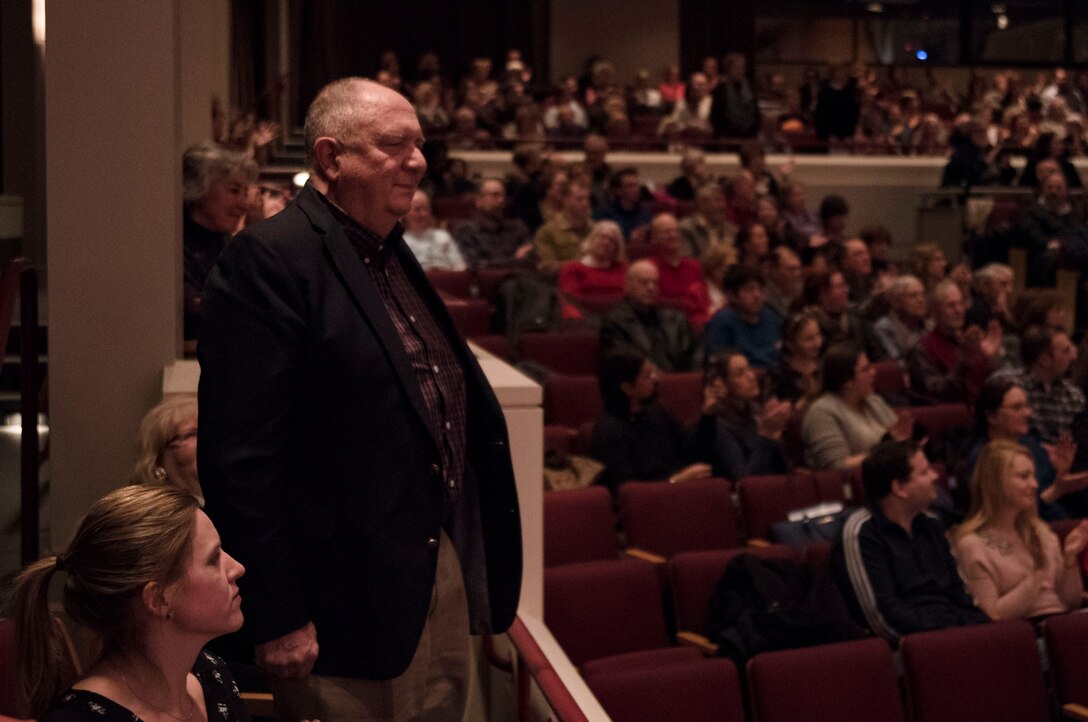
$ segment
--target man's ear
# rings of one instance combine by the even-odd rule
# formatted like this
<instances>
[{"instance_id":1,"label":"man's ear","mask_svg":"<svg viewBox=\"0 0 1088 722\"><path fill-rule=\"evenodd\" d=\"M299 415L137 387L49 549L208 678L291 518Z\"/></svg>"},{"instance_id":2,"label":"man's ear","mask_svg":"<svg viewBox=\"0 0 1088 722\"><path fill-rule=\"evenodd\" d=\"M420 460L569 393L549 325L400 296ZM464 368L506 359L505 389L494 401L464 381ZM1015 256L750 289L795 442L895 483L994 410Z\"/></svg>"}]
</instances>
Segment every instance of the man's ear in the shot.
<instances>
[{"instance_id":1,"label":"man's ear","mask_svg":"<svg viewBox=\"0 0 1088 722\"><path fill-rule=\"evenodd\" d=\"M905 485L903 481L896 479L892 479L890 487L890 494L898 498L903 498L905 495L903 490Z\"/></svg>"},{"instance_id":2,"label":"man's ear","mask_svg":"<svg viewBox=\"0 0 1088 722\"><path fill-rule=\"evenodd\" d=\"M333 138L325 136L315 139L314 148L315 168L320 170L322 176L331 181L337 180L340 174L339 160L340 154L340 143Z\"/></svg>"}]
</instances>

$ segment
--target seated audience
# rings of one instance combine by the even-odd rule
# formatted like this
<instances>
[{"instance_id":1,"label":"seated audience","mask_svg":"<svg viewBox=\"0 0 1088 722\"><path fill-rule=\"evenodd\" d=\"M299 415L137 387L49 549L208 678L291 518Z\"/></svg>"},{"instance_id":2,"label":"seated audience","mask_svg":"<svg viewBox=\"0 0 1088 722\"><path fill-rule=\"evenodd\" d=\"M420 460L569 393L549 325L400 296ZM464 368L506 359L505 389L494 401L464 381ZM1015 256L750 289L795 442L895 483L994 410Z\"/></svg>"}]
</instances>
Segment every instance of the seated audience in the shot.
<instances>
[{"instance_id":1,"label":"seated audience","mask_svg":"<svg viewBox=\"0 0 1088 722\"><path fill-rule=\"evenodd\" d=\"M842 273L836 270L813 272L805 281L803 294L800 299L800 307L813 313L819 318L822 332L827 344L848 343L861 347L874 361L884 357L883 348L871 330L850 307L848 287Z\"/></svg>"},{"instance_id":2,"label":"seated audience","mask_svg":"<svg viewBox=\"0 0 1088 722\"><path fill-rule=\"evenodd\" d=\"M643 190L638 171L634 166L618 170L608 182L612 200L593 215L596 220L610 220L616 222L624 233L625 240L629 240L632 232L641 226L648 224L652 219L652 209L650 204L643 201Z\"/></svg>"},{"instance_id":3,"label":"seated audience","mask_svg":"<svg viewBox=\"0 0 1088 722\"><path fill-rule=\"evenodd\" d=\"M972 291L970 305L965 314L965 327L976 326L986 330L991 320L997 320L1001 325L1003 332L1010 333L1014 332L1010 306L1014 282L1014 276L1012 268L1006 264L990 263L974 272L974 287Z\"/></svg>"},{"instance_id":4,"label":"seated audience","mask_svg":"<svg viewBox=\"0 0 1088 722\"><path fill-rule=\"evenodd\" d=\"M800 312L788 316L784 322L782 334L782 361L777 368L770 369L766 380L771 395L792 403L796 413L803 415L809 403L818 396L822 388L821 375L823 339L818 320L812 313Z\"/></svg>"},{"instance_id":5,"label":"seated audience","mask_svg":"<svg viewBox=\"0 0 1088 722\"><path fill-rule=\"evenodd\" d=\"M623 348L636 350L648 357L659 370L667 372L687 371L698 367L699 351L685 316L678 310L662 305L659 293L659 276L657 268L651 261L643 259L630 264L626 273L623 301L603 319L600 331L600 346L602 354Z\"/></svg>"},{"instance_id":6,"label":"seated audience","mask_svg":"<svg viewBox=\"0 0 1088 722\"><path fill-rule=\"evenodd\" d=\"M995 360L1002 350L1002 333L998 321L992 321L985 332L976 326L964 331L964 296L955 282L947 280L938 284L931 293L930 301L933 329L921 338L907 356L912 392L925 403L972 403L977 397L982 384L993 369Z\"/></svg>"},{"instance_id":7,"label":"seated audience","mask_svg":"<svg viewBox=\"0 0 1088 722\"><path fill-rule=\"evenodd\" d=\"M752 366L763 369L777 367L782 318L765 302L763 275L758 269L738 264L729 268L723 279L723 286L729 305L718 312L706 323L705 338L707 353L713 353L729 349L736 349L745 355Z\"/></svg>"},{"instance_id":8,"label":"seated audience","mask_svg":"<svg viewBox=\"0 0 1088 722\"><path fill-rule=\"evenodd\" d=\"M587 134L583 142L584 160L578 167L579 171L588 176L591 180L592 201L594 209L601 208L611 201L611 194L610 190L613 176L612 166L606 160L609 147L607 139L603 136L595 133Z\"/></svg>"},{"instance_id":9,"label":"seated audience","mask_svg":"<svg viewBox=\"0 0 1088 722\"><path fill-rule=\"evenodd\" d=\"M944 253L936 243L923 243L915 246L912 251L910 265L911 271L925 286L927 293L932 291L935 286L948 278L948 263Z\"/></svg>"},{"instance_id":10,"label":"seated audience","mask_svg":"<svg viewBox=\"0 0 1088 722\"><path fill-rule=\"evenodd\" d=\"M172 486L191 494L203 507L203 497L198 477L196 456L198 411L196 395L190 394L177 394L167 398L148 411L141 423L138 436L139 450L136 464L133 473L133 483Z\"/></svg>"},{"instance_id":11,"label":"seated audience","mask_svg":"<svg viewBox=\"0 0 1088 722\"><path fill-rule=\"evenodd\" d=\"M679 222L679 227L683 241L682 254L687 256L698 257L709 248L713 246L721 246L729 250L732 258L734 241L738 230L726 217L725 195L717 183L709 182L698 186L695 192L695 212L690 214Z\"/></svg>"},{"instance_id":12,"label":"seated audience","mask_svg":"<svg viewBox=\"0 0 1088 722\"><path fill-rule=\"evenodd\" d=\"M681 252L681 237L677 220L673 214L661 213L654 217L650 226L650 242L654 250L651 260L659 271L659 289L662 299L671 302L682 302L692 285L703 282L702 272L696 259L682 257Z\"/></svg>"},{"instance_id":13,"label":"seated audience","mask_svg":"<svg viewBox=\"0 0 1088 722\"><path fill-rule=\"evenodd\" d=\"M858 237L844 242L840 266L844 279L847 283L850 303L857 308L871 299L876 279L873 272L872 261L867 244Z\"/></svg>"},{"instance_id":14,"label":"seated audience","mask_svg":"<svg viewBox=\"0 0 1088 722\"><path fill-rule=\"evenodd\" d=\"M1068 380L1068 374L1077 357L1077 349L1070 339L1068 333L1061 329L1036 326L1026 329L1021 337L1021 354L1023 361L1023 371L1010 372L1009 376L1023 389L1032 412L1031 429L1043 442L1056 443L1061 436L1072 433L1074 419L1085 411L1086 401L1084 391Z\"/></svg>"},{"instance_id":15,"label":"seated audience","mask_svg":"<svg viewBox=\"0 0 1088 722\"><path fill-rule=\"evenodd\" d=\"M1011 377L1000 376L987 380L980 393L976 405L976 431L979 436L957 476L969 479L982 448L991 440L1004 440L1017 443L1027 448L1033 458L1036 478L1039 486L1039 511L1042 518L1049 520L1088 516L1088 472L1070 473L1076 449L1072 440L1067 434L1052 444L1045 444L1030 429L1032 410L1024 390Z\"/></svg>"},{"instance_id":16,"label":"seated audience","mask_svg":"<svg viewBox=\"0 0 1088 722\"><path fill-rule=\"evenodd\" d=\"M1084 588L1079 561L1088 540L1088 520L1084 520L1060 542L1056 534L1039 517L1037 509L1037 483L1031 452L1012 441L994 440L982 449L971 479L972 506L968 518L955 532L954 549L961 577L974 601L992 620L1025 619L1068 612L1079 607Z\"/></svg>"},{"instance_id":17,"label":"seated audience","mask_svg":"<svg viewBox=\"0 0 1088 722\"><path fill-rule=\"evenodd\" d=\"M811 468L847 470L857 468L872 448L887 436L897 441L912 438L913 420L908 412L896 413L873 389L875 370L864 352L849 344L839 344L829 348L824 358L822 368L823 394L810 404L803 418L802 429L806 460Z\"/></svg>"},{"instance_id":18,"label":"seated audience","mask_svg":"<svg viewBox=\"0 0 1088 722\"><path fill-rule=\"evenodd\" d=\"M725 183L726 197L726 216L730 223L739 228L743 228L756 220L756 212L758 200L755 181L750 172L743 170Z\"/></svg>"},{"instance_id":19,"label":"seated audience","mask_svg":"<svg viewBox=\"0 0 1088 722\"><path fill-rule=\"evenodd\" d=\"M696 199L696 190L703 185L713 181L713 174L707 169L706 154L702 149L688 146L684 148L681 156L680 167L681 174L669 183L666 187L666 191L671 197L681 201L692 201Z\"/></svg>"},{"instance_id":20,"label":"seated audience","mask_svg":"<svg viewBox=\"0 0 1088 722\"><path fill-rule=\"evenodd\" d=\"M846 595L874 633L892 642L909 633L986 622L987 616L974 605L965 591L941 523L926 513L931 503L937 499L936 475L923 451L910 441L893 441L880 444L862 462L861 471L867 505L849 515L832 550L832 569Z\"/></svg>"},{"instance_id":21,"label":"seated audience","mask_svg":"<svg viewBox=\"0 0 1088 722\"><path fill-rule=\"evenodd\" d=\"M739 264L755 268L761 268L770 252L770 237L766 227L758 222L754 222L739 231L736 237L737 260Z\"/></svg>"},{"instance_id":22,"label":"seated audience","mask_svg":"<svg viewBox=\"0 0 1088 722\"><path fill-rule=\"evenodd\" d=\"M658 134L666 138L678 138L692 131L704 131L709 138L711 133L710 116L712 103L707 76L700 72L695 72L690 78L683 98L677 101L670 115L663 119L658 129Z\"/></svg>"},{"instance_id":23,"label":"seated audience","mask_svg":"<svg viewBox=\"0 0 1088 722\"><path fill-rule=\"evenodd\" d=\"M64 552L29 564L16 579L12 601L18 659L13 668L29 705L26 713L43 722L157 720L244 720L249 719L226 663L202 649L212 638L238 630L243 621L237 584L245 569L219 546L218 534L191 494L172 487L139 485L117 489L91 506ZM62 594L63 609L77 624L93 633L103 650L92 666L65 691L66 647L48 606L49 582L56 573L65 575Z\"/></svg>"},{"instance_id":24,"label":"seated audience","mask_svg":"<svg viewBox=\"0 0 1088 722\"><path fill-rule=\"evenodd\" d=\"M184 271L184 340L196 340L199 334L200 308L205 281L229 238L240 229L248 212L247 196L249 185L256 182L258 174L257 164L245 154L226 149L210 141L187 148L183 157L183 249Z\"/></svg>"},{"instance_id":25,"label":"seated audience","mask_svg":"<svg viewBox=\"0 0 1088 722\"><path fill-rule=\"evenodd\" d=\"M879 340L888 359L903 359L927 331L928 310L925 289L922 283L913 275L900 275L893 280L886 294L890 307L889 312L877 320L872 327L873 333Z\"/></svg>"},{"instance_id":26,"label":"seated audience","mask_svg":"<svg viewBox=\"0 0 1088 722\"><path fill-rule=\"evenodd\" d=\"M886 227L878 225L864 227L859 233L859 237L868 247L873 271L878 275L897 271L897 265L891 261L891 251L893 244L892 235Z\"/></svg>"},{"instance_id":27,"label":"seated audience","mask_svg":"<svg viewBox=\"0 0 1088 722\"><path fill-rule=\"evenodd\" d=\"M685 86L681 76L679 66L675 65L670 65L664 69L662 81L658 87L664 104L671 107L683 97Z\"/></svg>"},{"instance_id":28,"label":"seated audience","mask_svg":"<svg viewBox=\"0 0 1088 722\"><path fill-rule=\"evenodd\" d=\"M765 260L765 294L767 302L780 316L785 317L794 303L801 297L804 286L804 277L800 258L789 246L781 245L771 249Z\"/></svg>"},{"instance_id":29,"label":"seated audience","mask_svg":"<svg viewBox=\"0 0 1088 722\"><path fill-rule=\"evenodd\" d=\"M622 233L613 221L597 221L583 242L581 248L583 254L580 259L565 263L560 270L558 277L558 289L572 301L587 300L619 301L623 297L626 271L626 257Z\"/></svg>"},{"instance_id":30,"label":"seated audience","mask_svg":"<svg viewBox=\"0 0 1088 722\"><path fill-rule=\"evenodd\" d=\"M807 207L806 189L803 183L795 179L791 179L783 187L781 192L782 200L780 215L786 225L785 239L795 248L800 250L808 247L812 237L823 232L819 215Z\"/></svg>"},{"instance_id":31,"label":"seated audience","mask_svg":"<svg viewBox=\"0 0 1088 722\"><path fill-rule=\"evenodd\" d=\"M647 481L667 480L672 483L711 475L710 465L703 463L688 463L684 458L684 432L678 421L657 401L658 371L652 361L636 351L625 350L606 354L601 361L598 377L603 409L593 428L591 450L592 456L605 464L610 480L617 486L630 480Z\"/></svg>"},{"instance_id":32,"label":"seated audience","mask_svg":"<svg viewBox=\"0 0 1088 722\"><path fill-rule=\"evenodd\" d=\"M772 398L760 407L760 386L756 375L744 355L728 349L711 358L707 372L707 395L711 403L700 420L695 436L696 457L709 460L714 475L736 481L746 476L787 473L789 469L781 441L783 431L792 411L790 402Z\"/></svg>"},{"instance_id":33,"label":"seated audience","mask_svg":"<svg viewBox=\"0 0 1088 722\"><path fill-rule=\"evenodd\" d=\"M547 271L554 272L567 262L577 259L581 252L584 241L594 228L591 218L590 189L587 183L576 180L565 184L562 189L562 212L552 218L539 228L533 238L533 242L540 268Z\"/></svg>"},{"instance_id":34,"label":"seated audience","mask_svg":"<svg viewBox=\"0 0 1088 722\"><path fill-rule=\"evenodd\" d=\"M523 221L506 217L506 193L503 181L496 178L485 178L479 184L475 199L476 213L473 218L459 225L454 232L454 236L468 267L472 269L524 265L533 249L529 239L529 230Z\"/></svg>"},{"instance_id":35,"label":"seated audience","mask_svg":"<svg viewBox=\"0 0 1088 722\"><path fill-rule=\"evenodd\" d=\"M953 150L942 176L941 187L967 188L980 185L994 185L1009 181L995 164L996 150L990 150L986 126L977 120L971 119L955 132L950 139Z\"/></svg>"},{"instance_id":36,"label":"seated audience","mask_svg":"<svg viewBox=\"0 0 1088 722\"><path fill-rule=\"evenodd\" d=\"M821 202L819 212L820 228L817 233L806 239L798 247L802 255L802 260L809 264L822 264L813 267L817 268L838 262L840 256L850 212L849 204L840 196L832 195L824 198Z\"/></svg>"},{"instance_id":37,"label":"seated audience","mask_svg":"<svg viewBox=\"0 0 1088 722\"><path fill-rule=\"evenodd\" d=\"M1083 204L1071 198L1066 180L1061 173L1052 172L1041 183L1039 195L1026 209L1020 231L1026 243L1028 252L1027 285L1051 287L1055 284L1056 275L1064 242L1085 229L1088 215Z\"/></svg>"},{"instance_id":38,"label":"seated audience","mask_svg":"<svg viewBox=\"0 0 1088 722\"><path fill-rule=\"evenodd\" d=\"M781 190L779 182L766 164L766 157L762 147L758 142L750 141L741 145L737 152L741 168L749 172L754 180L757 194L761 198L765 196L777 197ZM783 167L783 174L791 171L791 166Z\"/></svg>"},{"instance_id":39,"label":"seated audience","mask_svg":"<svg viewBox=\"0 0 1088 722\"><path fill-rule=\"evenodd\" d=\"M786 227L779 214L778 205L774 197L770 196L763 196L757 201L756 212L756 221L766 229L769 240L769 247L773 248L783 244L786 237Z\"/></svg>"},{"instance_id":40,"label":"seated audience","mask_svg":"<svg viewBox=\"0 0 1088 722\"><path fill-rule=\"evenodd\" d=\"M723 284L724 275L729 267L730 254L725 246L710 246L704 251L699 260L702 276L701 282L693 282L689 287L683 299L683 307L692 329L697 334L701 334L708 320L726 305L727 299Z\"/></svg>"},{"instance_id":41,"label":"seated audience","mask_svg":"<svg viewBox=\"0 0 1088 722\"><path fill-rule=\"evenodd\" d=\"M450 234L444 229L437 226L433 215L430 197L422 190L417 190L414 195L408 212L403 219L404 231L403 237L407 245L424 269L464 270L466 265L459 249Z\"/></svg>"}]
</instances>

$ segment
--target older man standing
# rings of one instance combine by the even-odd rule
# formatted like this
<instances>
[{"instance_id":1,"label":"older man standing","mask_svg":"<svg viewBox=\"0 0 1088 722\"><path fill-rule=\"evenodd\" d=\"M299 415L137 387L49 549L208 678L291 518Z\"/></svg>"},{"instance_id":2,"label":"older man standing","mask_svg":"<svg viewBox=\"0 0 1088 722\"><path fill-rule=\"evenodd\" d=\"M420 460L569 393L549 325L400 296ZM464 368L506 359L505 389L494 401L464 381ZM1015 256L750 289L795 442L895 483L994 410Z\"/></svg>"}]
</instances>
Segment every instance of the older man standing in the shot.
<instances>
[{"instance_id":1,"label":"older man standing","mask_svg":"<svg viewBox=\"0 0 1088 722\"><path fill-rule=\"evenodd\" d=\"M243 605L257 663L273 677L279 719L462 719L468 682L468 634L504 630L515 616L520 587L521 551L518 505L503 416L489 385L403 240L398 219L405 214L425 169L420 126L410 103L393 90L351 77L326 85L311 105L304 125L312 179L282 214L247 229L228 248L207 282L201 361L199 467L209 512L229 549L247 566Z\"/></svg>"}]
</instances>

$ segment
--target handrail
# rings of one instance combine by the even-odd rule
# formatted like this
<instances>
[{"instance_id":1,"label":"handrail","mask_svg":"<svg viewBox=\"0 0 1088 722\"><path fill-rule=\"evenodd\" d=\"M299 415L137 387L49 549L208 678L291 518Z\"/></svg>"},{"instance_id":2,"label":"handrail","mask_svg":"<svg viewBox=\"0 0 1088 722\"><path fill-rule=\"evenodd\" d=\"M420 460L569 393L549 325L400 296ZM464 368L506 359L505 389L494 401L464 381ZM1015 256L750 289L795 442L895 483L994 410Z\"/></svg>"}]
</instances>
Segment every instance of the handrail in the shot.
<instances>
[{"instance_id":1,"label":"handrail","mask_svg":"<svg viewBox=\"0 0 1088 722\"><path fill-rule=\"evenodd\" d=\"M520 618L515 619L507 633L516 654L517 705L519 722L528 722L532 720L530 704L531 682L535 682L559 722L590 722L552 666L531 633ZM496 653L492 644L485 640L484 650L494 666L510 671L511 661L501 659Z\"/></svg>"},{"instance_id":2,"label":"handrail","mask_svg":"<svg viewBox=\"0 0 1088 722\"><path fill-rule=\"evenodd\" d=\"M39 412L38 309L38 285L36 270L28 264L20 272L21 363L20 367L21 461L21 557L24 566L38 559L40 551L39 547L40 467L38 421Z\"/></svg>"}]
</instances>

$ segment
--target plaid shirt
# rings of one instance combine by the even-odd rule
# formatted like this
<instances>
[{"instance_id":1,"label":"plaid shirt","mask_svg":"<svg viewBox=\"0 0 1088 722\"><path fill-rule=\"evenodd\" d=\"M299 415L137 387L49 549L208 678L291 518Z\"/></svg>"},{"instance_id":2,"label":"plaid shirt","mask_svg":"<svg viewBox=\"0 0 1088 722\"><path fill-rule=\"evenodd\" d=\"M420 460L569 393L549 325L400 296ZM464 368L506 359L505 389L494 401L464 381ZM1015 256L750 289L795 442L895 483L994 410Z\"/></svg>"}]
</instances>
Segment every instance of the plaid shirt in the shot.
<instances>
[{"instance_id":1,"label":"plaid shirt","mask_svg":"<svg viewBox=\"0 0 1088 722\"><path fill-rule=\"evenodd\" d=\"M1006 376L1016 381L1024 390L1032 410L1031 428L1044 442L1055 442L1060 434L1071 431L1073 418L1085 409L1086 401L1084 392L1067 379L1059 379L1050 384L1049 388L1040 380L1028 371L1006 374Z\"/></svg>"},{"instance_id":2,"label":"plaid shirt","mask_svg":"<svg viewBox=\"0 0 1088 722\"><path fill-rule=\"evenodd\" d=\"M406 275L393 249L402 239L403 228L399 225L384 239L356 222L325 198L334 215L339 220L373 281L407 354L416 377L428 411L427 423L433 437L440 440L440 454L447 498L451 503L457 500L461 490L466 454L467 401L464 372L451 346Z\"/></svg>"}]
</instances>

